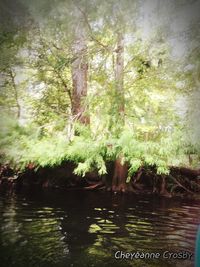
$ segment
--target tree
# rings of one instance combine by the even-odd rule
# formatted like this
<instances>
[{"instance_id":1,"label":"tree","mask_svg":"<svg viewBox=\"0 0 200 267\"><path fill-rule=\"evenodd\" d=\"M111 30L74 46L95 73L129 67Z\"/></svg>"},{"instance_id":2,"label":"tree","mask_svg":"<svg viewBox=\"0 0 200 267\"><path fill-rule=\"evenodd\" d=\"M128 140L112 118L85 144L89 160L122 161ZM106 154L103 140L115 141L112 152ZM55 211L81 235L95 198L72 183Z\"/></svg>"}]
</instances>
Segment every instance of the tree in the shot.
<instances>
[{"instance_id":1,"label":"tree","mask_svg":"<svg viewBox=\"0 0 200 267\"><path fill-rule=\"evenodd\" d=\"M4 28L0 29L1 33L0 47L1 51L0 61L1 79L1 88L2 86L1 95L1 100L2 110L12 114L16 117L19 122L21 115L21 109L20 98L22 98L23 92L22 94L23 88L23 82L17 82L17 75L18 69L23 65L22 60L18 54L21 48L26 40L26 36L24 30L16 27L11 32L7 29Z\"/></svg>"},{"instance_id":2,"label":"tree","mask_svg":"<svg viewBox=\"0 0 200 267\"><path fill-rule=\"evenodd\" d=\"M87 95L87 73L88 69L87 56L87 47L86 32L83 15L80 9L76 8L74 15L75 19L73 27L74 31L74 37L72 48L72 80L73 84L72 101L72 114L80 123L85 124L89 124L89 117L86 113L86 107L84 104L84 100Z\"/></svg>"},{"instance_id":3,"label":"tree","mask_svg":"<svg viewBox=\"0 0 200 267\"><path fill-rule=\"evenodd\" d=\"M121 1L105 1L98 7L99 1L47 1L30 3L24 0L34 21L24 44L18 46L25 49L23 54L33 74L27 87L28 96L28 104L31 111L31 117L29 124L37 134L31 136L29 131L20 129L16 153L11 153L10 148L6 150L7 156L14 154L24 167L30 161L40 166L60 164L63 160L70 160L77 164L75 171L78 175L86 176L89 171L97 171L101 178L108 171L107 164L111 160L114 164L114 168L110 183L110 189L114 191L121 191L132 190L132 186L140 176L143 170L155 169L158 180L162 180L161 191L165 191L165 175L169 174L170 166L184 164L187 153L185 147L186 142L190 146L182 134L188 128L177 110L177 101L183 94L182 82L194 87L193 80L194 70L181 73L182 63L171 59L169 45L167 39L170 32L165 22L156 29L149 38L145 38L137 31L139 22L137 18L140 1L133 2L129 0ZM9 58L9 64L4 62L2 66L8 72L4 78L7 82L10 94L5 93L2 103L6 98L10 102L19 116L23 97L20 93L20 87L15 76L16 66L21 70L26 65L20 66L15 56ZM8 39L6 47L13 51L12 55L16 55L18 49L12 50L14 42ZM17 140L14 132L10 140ZM65 134L68 128L71 134ZM195 102L193 98L191 105ZM13 147L17 144L12 143Z\"/></svg>"},{"instance_id":4,"label":"tree","mask_svg":"<svg viewBox=\"0 0 200 267\"><path fill-rule=\"evenodd\" d=\"M118 104L117 107L116 114L117 118L116 122L118 125L119 133L120 133L125 122L124 121L125 104L124 93L124 37L122 31L117 32L117 38L116 57L115 76L116 90L116 100ZM123 154L119 155L115 162L114 177L113 175L112 184L112 191L120 191L124 192L126 189L126 181L128 172L128 168L127 163L123 162Z\"/></svg>"}]
</instances>

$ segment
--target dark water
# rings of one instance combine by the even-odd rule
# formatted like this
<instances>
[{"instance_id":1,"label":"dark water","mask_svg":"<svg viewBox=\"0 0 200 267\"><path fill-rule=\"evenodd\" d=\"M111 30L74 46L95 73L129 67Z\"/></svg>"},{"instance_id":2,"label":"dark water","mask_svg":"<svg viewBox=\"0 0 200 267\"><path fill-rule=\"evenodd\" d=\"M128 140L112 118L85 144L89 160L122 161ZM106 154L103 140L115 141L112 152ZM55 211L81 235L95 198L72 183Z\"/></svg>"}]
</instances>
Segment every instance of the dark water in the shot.
<instances>
[{"instance_id":1,"label":"dark water","mask_svg":"<svg viewBox=\"0 0 200 267\"><path fill-rule=\"evenodd\" d=\"M164 251L179 252L183 250L194 253L195 240L198 225L200 221L200 202L192 200L159 198L147 196L119 196L102 193L88 192L72 192L63 194L53 193L37 193L29 192L29 194L5 195L0 195L0 267L34 267L93 266L106 267L119 266L156 266L160 267L171 266L194 266L194 260L175 260L163 259L162 255ZM161 256L157 259L115 259L115 251L132 252L159 252Z\"/></svg>"}]
</instances>

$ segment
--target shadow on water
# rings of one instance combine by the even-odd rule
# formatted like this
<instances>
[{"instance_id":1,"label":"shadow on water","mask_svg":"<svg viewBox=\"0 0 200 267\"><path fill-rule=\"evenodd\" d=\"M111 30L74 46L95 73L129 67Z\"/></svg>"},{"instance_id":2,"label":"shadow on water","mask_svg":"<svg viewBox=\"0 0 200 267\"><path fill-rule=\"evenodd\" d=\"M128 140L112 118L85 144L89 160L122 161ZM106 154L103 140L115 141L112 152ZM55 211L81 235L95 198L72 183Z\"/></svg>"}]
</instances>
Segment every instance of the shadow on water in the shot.
<instances>
[{"instance_id":1,"label":"shadow on water","mask_svg":"<svg viewBox=\"0 0 200 267\"><path fill-rule=\"evenodd\" d=\"M0 195L0 257L1 267L32 267L36 267L93 266L164 266L194 266L193 260L175 260L165 259L161 256L157 259L115 259L115 251L132 252L157 252L161 254L165 251L175 252L186 251L194 253L194 248L197 229L200 219L199 201L180 199L170 199L147 196L121 196L100 192L68 192L64 194L53 192L32 192L26 194Z\"/></svg>"}]
</instances>

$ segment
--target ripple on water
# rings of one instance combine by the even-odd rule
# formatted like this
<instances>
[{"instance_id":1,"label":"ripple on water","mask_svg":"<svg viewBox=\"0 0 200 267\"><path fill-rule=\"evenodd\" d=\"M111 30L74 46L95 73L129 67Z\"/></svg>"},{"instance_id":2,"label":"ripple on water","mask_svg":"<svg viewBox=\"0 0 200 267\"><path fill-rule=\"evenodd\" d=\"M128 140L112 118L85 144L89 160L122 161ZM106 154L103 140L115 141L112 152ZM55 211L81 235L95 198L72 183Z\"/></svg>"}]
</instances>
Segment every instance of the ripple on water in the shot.
<instances>
[{"instance_id":1,"label":"ripple on water","mask_svg":"<svg viewBox=\"0 0 200 267\"><path fill-rule=\"evenodd\" d=\"M96 201L93 205L84 198L80 201L76 201L78 196L70 196L70 205L68 201L58 202L40 202L36 199L30 201L18 198L0 198L0 236L1 244L0 248L1 262L2 267L12 266L26 267L27 259L29 259L29 267L39 266L46 267L64 267L76 263L74 266L91 266L98 261L100 266L105 266L107 267L116 266L116 262L114 258L114 252L118 250L129 251L156 251L160 250L179 251L183 249L193 252L197 229L200 219L200 210L197 203L192 204L187 202L185 199L183 203L170 200L162 200L162 204L150 198L146 199L139 199L127 204L123 204L119 201L114 207L105 200L100 202ZM170 267L178 265L170 262L156 261L151 266L164 267ZM135 262L126 261L130 266L134 266ZM142 266L149 266L144 261ZM12 264L8 263L12 260Z\"/></svg>"}]
</instances>

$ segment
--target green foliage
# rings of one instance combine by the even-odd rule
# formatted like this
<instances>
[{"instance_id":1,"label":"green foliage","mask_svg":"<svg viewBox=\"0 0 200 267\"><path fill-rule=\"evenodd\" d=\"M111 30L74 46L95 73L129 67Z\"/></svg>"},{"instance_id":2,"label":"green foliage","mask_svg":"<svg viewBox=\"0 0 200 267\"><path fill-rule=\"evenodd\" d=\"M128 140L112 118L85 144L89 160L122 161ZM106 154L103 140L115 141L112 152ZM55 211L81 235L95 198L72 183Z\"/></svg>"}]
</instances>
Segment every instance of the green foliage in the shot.
<instances>
[{"instance_id":1,"label":"green foliage","mask_svg":"<svg viewBox=\"0 0 200 267\"><path fill-rule=\"evenodd\" d=\"M104 148L101 143L97 145L94 140L86 139L82 136L76 136L71 144L67 139L64 131L55 131L41 136L41 133L35 125L28 125L28 127L20 127L16 121L10 118L4 117L2 122L1 137L0 135L1 144L1 157L2 163L8 162L18 167L23 169L27 164L31 162L38 166L49 166L58 165L65 160L70 160L79 164L75 172L78 174L84 175L88 171L96 167L98 170L100 175L106 172L105 162L103 160Z\"/></svg>"},{"instance_id":2,"label":"green foliage","mask_svg":"<svg viewBox=\"0 0 200 267\"><path fill-rule=\"evenodd\" d=\"M59 165L62 161L67 160L77 163L76 174L84 176L87 172L96 169L101 176L107 172L106 167L106 162L117 158L123 155L123 161L129 163L129 177L133 175L141 166L156 166L157 172L167 174L169 165L178 164L185 152L182 147L183 140L180 139L180 133L170 133L163 136L158 140L143 141L139 140L135 134L129 129L124 129L119 138L108 137L107 135L101 135L101 139L92 136L89 128L82 125L77 125L79 135L74 137L72 141L67 140L65 131L61 128L55 128L51 131L41 133L37 126L21 127L14 121L7 117L2 126L1 137L1 153L8 160L23 168L30 162L38 166L48 166Z\"/></svg>"},{"instance_id":3,"label":"green foliage","mask_svg":"<svg viewBox=\"0 0 200 267\"><path fill-rule=\"evenodd\" d=\"M199 64L197 60L200 51L196 48L186 60L194 67L184 69L183 63L171 60L170 50L163 32L153 35L146 41L140 36L137 30L135 10L136 6L132 1L105 1L97 8L99 1L95 1L90 5L90 1L81 1L80 6L72 1L55 3L55 1L40 3L31 3L24 1L35 19L39 18L38 25L30 28L27 35L21 30L6 31L2 30L0 38L0 69L2 73L0 102L1 110L6 111L6 115L2 114L0 135L1 155L2 162L8 161L23 169L30 161L37 166L48 166L59 165L62 161L69 160L77 163L76 174L84 176L87 172L96 169L100 175L106 174L106 162L121 157L123 163L127 162L129 166L128 180L136 173L141 166L156 166L158 174L168 174L170 165L186 164L186 156L191 153L199 154L200 149L199 138L199 76ZM81 13L83 17L87 33L88 85L87 97L83 101L90 118L90 126L80 125L72 112L73 99L73 85L71 72L72 64L76 58L72 53L72 49L74 34L74 25L78 24L78 18ZM125 46L124 55L123 87L121 91L116 89L117 35L119 31L124 33ZM181 113L177 104L181 97L187 98L187 109ZM24 111L18 122L14 118L18 105ZM20 119L24 116L29 113L29 118L23 126ZM22 73L27 66L31 73L25 72L25 81L23 84ZM123 104L124 110L118 112Z\"/></svg>"}]
</instances>

